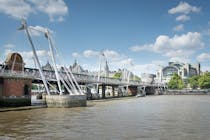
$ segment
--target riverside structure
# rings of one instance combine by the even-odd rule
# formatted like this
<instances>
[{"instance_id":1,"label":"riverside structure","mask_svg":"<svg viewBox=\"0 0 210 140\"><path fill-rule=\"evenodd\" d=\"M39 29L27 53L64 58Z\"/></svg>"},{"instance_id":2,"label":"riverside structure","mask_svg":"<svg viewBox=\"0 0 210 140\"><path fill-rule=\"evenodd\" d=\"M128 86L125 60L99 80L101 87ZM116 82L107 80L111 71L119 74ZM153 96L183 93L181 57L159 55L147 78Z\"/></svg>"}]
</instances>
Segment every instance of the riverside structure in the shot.
<instances>
[{"instance_id":1,"label":"riverside structure","mask_svg":"<svg viewBox=\"0 0 210 140\"><path fill-rule=\"evenodd\" d=\"M10 53L12 54L8 54L8 56L5 61L4 65L0 65L0 98L3 99L12 99L10 98L18 99L18 98L30 100L32 85L33 84L43 84L40 74L38 70L39 69L32 68L28 68L24 67L25 65L21 55L17 53ZM158 83L151 83L135 81L130 80L129 82L126 80L104 77L100 77L100 80L96 75L92 75L91 73L73 73L74 76L79 85L86 85L91 84L96 86L98 83L98 87L102 89L102 98L106 98L105 91L106 93L106 89L107 85L112 87L112 92L119 88L124 88L124 89L128 88L128 92L126 94L122 95L113 95L116 96L123 96L136 95L137 93L137 87L139 87L147 93L145 94L162 94L165 90L166 86L164 84ZM54 71L52 70L43 70L43 74L46 78L48 85L53 85L57 87L56 77ZM64 71L60 70L59 69L59 73L64 77L67 77L67 75ZM65 88L64 94L68 94Z\"/></svg>"},{"instance_id":2,"label":"riverside structure","mask_svg":"<svg viewBox=\"0 0 210 140\"><path fill-rule=\"evenodd\" d=\"M26 68L23 60L20 54L16 53L9 54L5 62L0 69L0 97L2 101L13 99L13 100L20 99L27 99L27 103L30 99L32 83L41 83L44 85L46 96L46 100L48 107L65 107L86 106L86 95L81 89L80 85L93 84L97 85L97 90L98 92L101 85L102 93L102 98L105 98L105 94L106 86L111 86L114 94L115 87L121 87L129 93L133 95L137 94L140 85L144 92L148 89L147 92L149 94L153 94L157 91L157 93L164 91L165 86L158 83L142 83L130 80L128 75L128 80L115 79L111 78L97 76L86 74L73 74L71 70L70 70L63 65L62 69L58 69L56 61L58 61L56 57L58 54L57 50L52 42L52 39L49 31L47 28L45 31L36 29L32 26L27 26L26 20L22 20L22 24L19 30L24 30L32 50L34 59L38 69L30 68ZM29 29L38 31L44 34L48 42L49 46L50 54L50 58L53 64L53 70L43 70L40 63L32 38L30 34ZM50 88L54 88L56 94L50 92ZM100 68L99 75L101 71L101 66Z\"/></svg>"}]
</instances>

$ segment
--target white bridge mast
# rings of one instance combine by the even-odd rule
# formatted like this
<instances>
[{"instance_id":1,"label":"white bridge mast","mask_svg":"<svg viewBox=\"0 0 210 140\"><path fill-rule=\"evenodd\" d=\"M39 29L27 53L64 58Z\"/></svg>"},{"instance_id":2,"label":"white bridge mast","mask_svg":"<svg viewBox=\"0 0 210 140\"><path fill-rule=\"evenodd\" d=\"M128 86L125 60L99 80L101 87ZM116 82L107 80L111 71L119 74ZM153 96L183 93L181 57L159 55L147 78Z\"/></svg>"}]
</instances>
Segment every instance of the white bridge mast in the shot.
<instances>
[{"instance_id":1,"label":"white bridge mast","mask_svg":"<svg viewBox=\"0 0 210 140\"><path fill-rule=\"evenodd\" d=\"M62 91L60 79L60 76L59 76L56 64L55 57L52 45L52 43L49 33L48 29L45 33L45 37L48 39L50 51L51 57L53 63L54 71L55 69L55 74L58 86L59 90L59 94L62 95L63 94Z\"/></svg>"},{"instance_id":2,"label":"white bridge mast","mask_svg":"<svg viewBox=\"0 0 210 140\"><path fill-rule=\"evenodd\" d=\"M34 57L37 65L38 65L38 69L40 73L41 77L45 87L47 94L50 95L50 93L49 89L47 85L47 83L42 71L40 62L39 61L35 48L33 43L29 32L28 29L26 21L22 19L22 26L18 29L21 30L25 30L26 33L31 47L33 52Z\"/></svg>"}]
</instances>

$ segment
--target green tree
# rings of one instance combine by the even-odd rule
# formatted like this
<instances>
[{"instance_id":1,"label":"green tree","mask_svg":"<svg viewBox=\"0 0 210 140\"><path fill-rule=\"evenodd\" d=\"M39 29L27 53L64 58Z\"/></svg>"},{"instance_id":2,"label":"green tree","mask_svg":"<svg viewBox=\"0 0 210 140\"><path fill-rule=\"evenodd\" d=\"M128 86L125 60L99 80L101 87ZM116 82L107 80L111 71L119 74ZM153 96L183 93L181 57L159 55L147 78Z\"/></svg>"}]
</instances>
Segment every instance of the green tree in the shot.
<instances>
[{"instance_id":1,"label":"green tree","mask_svg":"<svg viewBox=\"0 0 210 140\"><path fill-rule=\"evenodd\" d=\"M32 84L32 89L34 90L38 90L38 86L34 84Z\"/></svg>"},{"instance_id":2,"label":"green tree","mask_svg":"<svg viewBox=\"0 0 210 140\"><path fill-rule=\"evenodd\" d=\"M198 80L199 87L202 89L209 88L210 88L210 72L205 72L207 73L202 74Z\"/></svg>"},{"instance_id":3,"label":"green tree","mask_svg":"<svg viewBox=\"0 0 210 140\"><path fill-rule=\"evenodd\" d=\"M189 83L191 88L194 89L198 88L199 84L198 79L199 81L200 76L199 76L195 75L197 76L193 76L189 78L188 79L188 83Z\"/></svg>"},{"instance_id":4,"label":"green tree","mask_svg":"<svg viewBox=\"0 0 210 140\"><path fill-rule=\"evenodd\" d=\"M120 79L122 74L122 72L118 72L114 74L113 78L118 79Z\"/></svg>"},{"instance_id":5,"label":"green tree","mask_svg":"<svg viewBox=\"0 0 210 140\"><path fill-rule=\"evenodd\" d=\"M181 77L177 74L174 74L171 78L168 84L168 88L171 89L183 89L184 87L184 82L183 82Z\"/></svg>"},{"instance_id":6,"label":"green tree","mask_svg":"<svg viewBox=\"0 0 210 140\"><path fill-rule=\"evenodd\" d=\"M141 78L135 75L134 77L134 81L141 81Z\"/></svg>"}]
</instances>

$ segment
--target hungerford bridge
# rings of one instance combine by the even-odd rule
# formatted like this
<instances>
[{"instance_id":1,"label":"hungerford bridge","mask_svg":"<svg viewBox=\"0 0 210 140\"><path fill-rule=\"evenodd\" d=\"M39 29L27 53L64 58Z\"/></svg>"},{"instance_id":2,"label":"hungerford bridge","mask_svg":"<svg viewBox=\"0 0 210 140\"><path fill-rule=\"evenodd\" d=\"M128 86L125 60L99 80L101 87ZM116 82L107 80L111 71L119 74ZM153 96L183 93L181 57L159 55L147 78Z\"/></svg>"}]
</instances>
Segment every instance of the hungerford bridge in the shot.
<instances>
[{"instance_id":1,"label":"hungerford bridge","mask_svg":"<svg viewBox=\"0 0 210 140\"><path fill-rule=\"evenodd\" d=\"M121 89L121 92L127 91L126 94L131 93L129 94L134 95L138 93L139 89L145 94L162 94L165 90L165 86L159 83L146 83L129 80L129 75L127 80L125 80L106 77L100 77L101 65L98 76L88 73L72 73L72 71L64 66L62 70L57 68L57 61L61 58L58 58L58 52L52 40L51 34L48 29L43 30L39 30L32 26L28 26L25 20L22 20L21 28L20 26L19 30L25 31L26 36L28 40L33 53L33 56L37 69L31 68L25 68L25 65L21 55L17 53L13 53L9 54L4 64L0 65L0 98L4 97L2 98L13 96L17 97L31 95L32 83L43 83L46 95L46 101L49 106L63 106L67 107L72 106L86 106L86 96L85 92L81 89L81 85L88 85L90 84L95 85L97 94L101 88L102 93L102 98L105 98L106 87L111 85L113 96L114 94L114 88ZM33 30L43 33L49 45L50 59L53 65L53 70L43 70L41 66L40 61L37 54L36 49L31 36L30 33ZM50 87L56 89L56 97L51 92ZM120 95L125 95L124 93ZM118 94L119 97L119 91Z\"/></svg>"},{"instance_id":2,"label":"hungerford bridge","mask_svg":"<svg viewBox=\"0 0 210 140\"><path fill-rule=\"evenodd\" d=\"M140 90L145 91L146 94L162 94L165 90L165 84L152 82L154 83L148 82L136 81L132 80L112 78L108 77L100 77L99 79L98 75L94 75L93 73L85 72L83 73L72 73L75 80L79 85L95 85L95 87L100 86L105 86L118 87L125 88L125 89L130 87L135 89L140 88ZM22 65L22 58L19 54L15 53L13 53L8 56L10 60L6 60L4 65L0 65L0 79L3 78L13 78L13 79L17 78L32 79L32 83L37 84L43 83L40 72L39 73L38 69L32 68L26 68L18 67L18 65ZM49 85L56 85L57 87L57 81L55 73L53 70L42 70L43 75L45 79ZM61 70L58 72L60 76L64 78L65 81L67 81L68 80L64 77L68 78L68 74L65 71ZM20 60L20 62L16 63L11 62L15 56L16 54L16 59ZM14 64L13 69L9 69L12 68L12 63ZM137 94L137 90L136 92L131 94ZM102 93L104 93L103 90ZM105 97L104 95L103 98Z\"/></svg>"}]
</instances>

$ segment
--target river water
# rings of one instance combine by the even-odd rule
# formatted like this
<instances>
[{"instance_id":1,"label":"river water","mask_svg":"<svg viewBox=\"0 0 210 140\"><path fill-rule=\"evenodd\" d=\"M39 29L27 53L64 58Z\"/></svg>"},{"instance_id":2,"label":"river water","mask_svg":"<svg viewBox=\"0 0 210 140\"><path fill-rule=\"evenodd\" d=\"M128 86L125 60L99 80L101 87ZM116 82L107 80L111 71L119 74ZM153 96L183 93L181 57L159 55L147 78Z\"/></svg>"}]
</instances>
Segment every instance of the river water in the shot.
<instances>
[{"instance_id":1,"label":"river water","mask_svg":"<svg viewBox=\"0 0 210 140\"><path fill-rule=\"evenodd\" d=\"M32 110L4 112L0 113L0 139L7 140L14 139L39 140L43 140L47 139L52 140L117 140L210 140L210 95L163 95L161 96L150 96L139 98L124 99L107 101L97 101L88 103L88 107L82 108L61 108L57 109L49 108L36 109Z\"/></svg>"}]
</instances>

